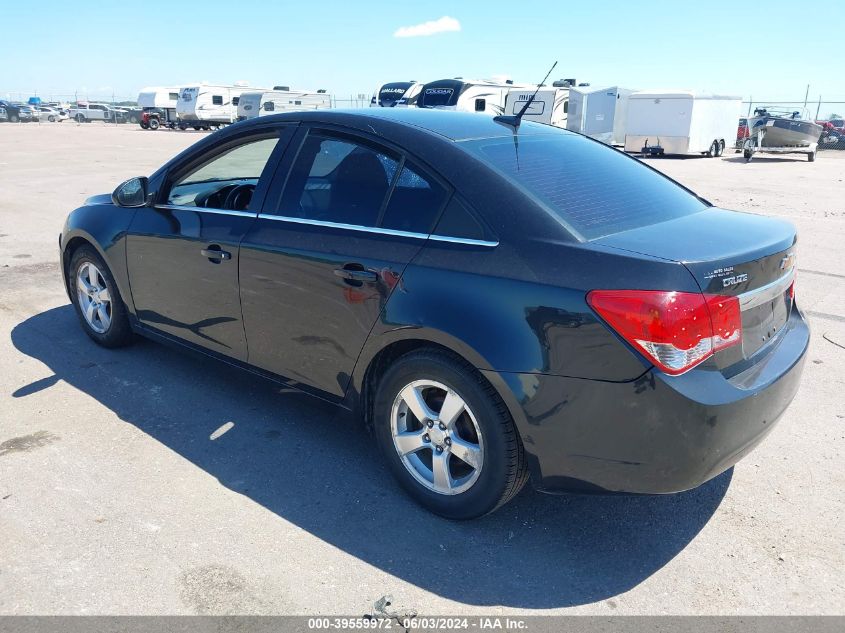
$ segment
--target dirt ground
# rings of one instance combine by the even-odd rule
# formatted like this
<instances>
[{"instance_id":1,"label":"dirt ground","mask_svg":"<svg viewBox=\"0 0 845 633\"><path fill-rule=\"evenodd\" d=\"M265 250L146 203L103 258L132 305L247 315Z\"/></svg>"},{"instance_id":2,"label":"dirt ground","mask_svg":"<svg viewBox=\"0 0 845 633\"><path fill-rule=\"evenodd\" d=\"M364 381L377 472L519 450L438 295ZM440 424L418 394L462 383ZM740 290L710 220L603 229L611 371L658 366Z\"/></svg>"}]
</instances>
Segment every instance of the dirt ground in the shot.
<instances>
[{"instance_id":1,"label":"dirt ground","mask_svg":"<svg viewBox=\"0 0 845 633\"><path fill-rule=\"evenodd\" d=\"M66 122L59 124L0 124L0 535L0 614L168 614L275 613L364 615L381 596L393 595L393 608L428 614L572 613L585 614L832 614L845 612L845 174L845 152L822 153L814 164L802 157L757 157L749 164L731 151L721 158L652 159L648 162L720 206L788 218L800 231L797 300L812 324L812 345L799 394L770 437L737 467L694 491L663 497L544 496L527 489L495 515L469 523L447 523L417 508L393 485L367 434L336 419L319 404L232 370L144 341L120 352L98 349L82 333L62 289L57 266L57 238L66 214L91 194L111 191L123 178L146 174L205 134Z\"/></svg>"}]
</instances>

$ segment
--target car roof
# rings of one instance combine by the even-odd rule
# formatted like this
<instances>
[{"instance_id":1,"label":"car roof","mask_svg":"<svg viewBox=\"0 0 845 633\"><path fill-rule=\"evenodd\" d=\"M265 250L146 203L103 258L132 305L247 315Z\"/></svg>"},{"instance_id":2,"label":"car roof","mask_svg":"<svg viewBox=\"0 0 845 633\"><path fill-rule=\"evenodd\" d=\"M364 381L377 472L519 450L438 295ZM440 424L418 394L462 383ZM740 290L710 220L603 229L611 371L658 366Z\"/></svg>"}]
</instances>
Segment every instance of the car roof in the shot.
<instances>
[{"instance_id":1,"label":"car roof","mask_svg":"<svg viewBox=\"0 0 845 633\"><path fill-rule=\"evenodd\" d=\"M244 122L238 125L251 124L258 125L275 121L297 121L343 125L364 128L386 121L407 125L456 142L473 139L513 136L513 127L495 121L491 116L485 114L409 107L410 108L369 108L342 110L318 110L303 112L295 112L257 117ZM519 136L561 133L568 134L565 130L524 120L518 129Z\"/></svg>"}]
</instances>

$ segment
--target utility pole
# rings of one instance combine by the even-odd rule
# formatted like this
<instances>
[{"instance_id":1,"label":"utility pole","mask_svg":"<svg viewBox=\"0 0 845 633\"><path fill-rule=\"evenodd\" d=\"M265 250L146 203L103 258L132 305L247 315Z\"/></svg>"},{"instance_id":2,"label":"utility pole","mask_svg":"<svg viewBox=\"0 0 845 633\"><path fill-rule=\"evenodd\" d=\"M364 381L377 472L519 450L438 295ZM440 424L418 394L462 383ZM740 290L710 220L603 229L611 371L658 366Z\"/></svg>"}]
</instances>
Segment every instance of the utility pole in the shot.
<instances>
[{"instance_id":1,"label":"utility pole","mask_svg":"<svg viewBox=\"0 0 845 633\"><path fill-rule=\"evenodd\" d=\"M810 86L808 83L805 95L804 107L806 110Z\"/></svg>"}]
</instances>

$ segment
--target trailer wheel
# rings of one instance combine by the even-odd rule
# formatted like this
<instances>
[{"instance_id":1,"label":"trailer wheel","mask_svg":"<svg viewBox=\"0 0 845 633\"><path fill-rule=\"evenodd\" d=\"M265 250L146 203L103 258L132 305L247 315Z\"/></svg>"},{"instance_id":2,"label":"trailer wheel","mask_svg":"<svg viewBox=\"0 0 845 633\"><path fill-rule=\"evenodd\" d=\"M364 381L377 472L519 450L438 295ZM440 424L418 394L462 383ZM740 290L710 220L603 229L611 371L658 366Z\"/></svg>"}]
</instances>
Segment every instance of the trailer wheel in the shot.
<instances>
[{"instance_id":1,"label":"trailer wheel","mask_svg":"<svg viewBox=\"0 0 845 633\"><path fill-rule=\"evenodd\" d=\"M179 129L183 131L187 129L187 124L183 122L180 122L178 125Z\"/></svg>"},{"instance_id":2,"label":"trailer wheel","mask_svg":"<svg viewBox=\"0 0 845 633\"><path fill-rule=\"evenodd\" d=\"M747 149L743 152L746 162L750 162L753 156L753 152L751 150Z\"/></svg>"},{"instance_id":3,"label":"trailer wheel","mask_svg":"<svg viewBox=\"0 0 845 633\"><path fill-rule=\"evenodd\" d=\"M160 127L160 123L158 119L152 118L149 122L149 129L154 131L158 129Z\"/></svg>"},{"instance_id":4,"label":"trailer wheel","mask_svg":"<svg viewBox=\"0 0 845 633\"><path fill-rule=\"evenodd\" d=\"M809 163L810 162L815 162L817 150L807 154Z\"/></svg>"},{"instance_id":5,"label":"trailer wheel","mask_svg":"<svg viewBox=\"0 0 845 633\"><path fill-rule=\"evenodd\" d=\"M707 157L714 157L718 156L719 148L719 144L717 140L714 140L711 145L707 153Z\"/></svg>"},{"instance_id":6,"label":"trailer wheel","mask_svg":"<svg viewBox=\"0 0 845 633\"><path fill-rule=\"evenodd\" d=\"M718 156L720 157L723 155L726 145L724 140L720 140L719 143Z\"/></svg>"}]
</instances>

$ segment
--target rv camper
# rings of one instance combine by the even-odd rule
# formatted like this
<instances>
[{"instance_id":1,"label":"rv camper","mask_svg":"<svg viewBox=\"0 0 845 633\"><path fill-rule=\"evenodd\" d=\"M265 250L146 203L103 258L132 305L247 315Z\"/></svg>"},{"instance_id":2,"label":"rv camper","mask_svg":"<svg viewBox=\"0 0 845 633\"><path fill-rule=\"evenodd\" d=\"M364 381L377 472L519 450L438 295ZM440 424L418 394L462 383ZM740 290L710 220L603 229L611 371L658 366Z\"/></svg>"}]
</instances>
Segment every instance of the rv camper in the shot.
<instances>
[{"instance_id":1,"label":"rv camper","mask_svg":"<svg viewBox=\"0 0 845 633\"><path fill-rule=\"evenodd\" d=\"M460 78L454 79L445 79L427 83L422 88L417 100L417 107L432 108L485 113L493 115L500 115L505 113L505 106L508 93L511 89L516 88L527 90L529 86L515 85L509 80L464 80Z\"/></svg>"},{"instance_id":2,"label":"rv camper","mask_svg":"<svg viewBox=\"0 0 845 633\"><path fill-rule=\"evenodd\" d=\"M331 108L331 98L324 90L308 91L291 90L286 86L277 86L271 91L255 90L243 92L240 96L237 108L237 117L238 121L281 112L324 109Z\"/></svg>"},{"instance_id":3,"label":"rv camper","mask_svg":"<svg viewBox=\"0 0 845 633\"><path fill-rule=\"evenodd\" d=\"M736 134L736 123L741 113L741 98L684 91L661 92L641 91L631 95L628 102L627 125L625 141L625 151L654 155L675 154L705 154L711 156L720 156L729 142L734 145Z\"/></svg>"},{"instance_id":4,"label":"rv camper","mask_svg":"<svg viewBox=\"0 0 845 633\"><path fill-rule=\"evenodd\" d=\"M520 113L530 99L530 104L523 115L523 119L565 128L567 117L569 88L542 88L536 92L536 96L531 100L532 95L534 91L530 89L511 89L507 95L505 111L506 115L516 115Z\"/></svg>"},{"instance_id":5,"label":"rv camper","mask_svg":"<svg viewBox=\"0 0 845 633\"><path fill-rule=\"evenodd\" d=\"M202 84L181 88L176 110L180 128L184 129L189 126L198 127L216 127L236 121L237 117L237 107L240 95L249 89L242 85L217 85Z\"/></svg>"},{"instance_id":6,"label":"rv camper","mask_svg":"<svg viewBox=\"0 0 845 633\"><path fill-rule=\"evenodd\" d=\"M370 107L385 107L408 106L413 105L416 101L416 96L423 85L415 81L401 81L399 82L391 82L381 85L374 93L371 99Z\"/></svg>"},{"instance_id":7,"label":"rv camper","mask_svg":"<svg viewBox=\"0 0 845 633\"><path fill-rule=\"evenodd\" d=\"M610 145L623 145L625 141L626 120L629 96L633 91L618 87L601 88L571 87L569 95L569 108L566 126L568 130L580 133Z\"/></svg>"},{"instance_id":8,"label":"rv camper","mask_svg":"<svg viewBox=\"0 0 845 633\"><path fill-rule=\"evenodd\" d=\"M158 113L160 125L175 124L177 120L176 109L178 102L180 89L177 87L146 87L141 90L137 100L139 108L144 112L150 113L154 112Z\"/></svg>"}]
</instances>

